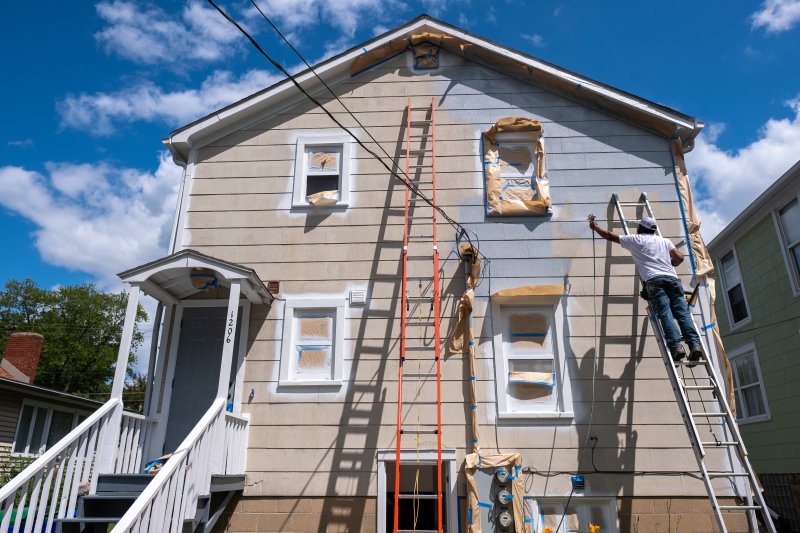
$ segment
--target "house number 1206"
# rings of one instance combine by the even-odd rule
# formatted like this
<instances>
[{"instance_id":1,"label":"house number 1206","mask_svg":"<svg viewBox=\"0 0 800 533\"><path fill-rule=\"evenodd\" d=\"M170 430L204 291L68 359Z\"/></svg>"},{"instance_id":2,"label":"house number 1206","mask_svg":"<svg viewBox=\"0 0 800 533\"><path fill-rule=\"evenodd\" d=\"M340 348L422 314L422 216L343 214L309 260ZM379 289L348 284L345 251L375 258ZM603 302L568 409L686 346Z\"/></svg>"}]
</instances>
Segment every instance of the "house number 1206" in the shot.
<instances>
[{"instance_id":1,"label":"house number 1206","mask_svg":"<svg viewBox=\"0 0 800 533\"><path fill-rule=\"evenodd\" d=\"M226 343L230 343L231 341L231 336L233 332L234 319L233 318L234 312L233 314L233 310L229 319L226 337Z\"/></svg>"}]
</instances>

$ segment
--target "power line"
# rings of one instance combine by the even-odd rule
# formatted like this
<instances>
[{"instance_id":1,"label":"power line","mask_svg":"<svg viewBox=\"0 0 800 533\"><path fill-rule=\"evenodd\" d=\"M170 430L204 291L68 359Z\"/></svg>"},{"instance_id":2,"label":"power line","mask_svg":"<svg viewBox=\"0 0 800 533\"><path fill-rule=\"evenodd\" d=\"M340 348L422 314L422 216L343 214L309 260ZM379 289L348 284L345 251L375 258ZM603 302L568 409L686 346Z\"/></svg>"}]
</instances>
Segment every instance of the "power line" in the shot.
<instances>
[{"instance_id":1,"label":"power line","mask_svg":"<svg viewBox=\"0 0 800 533\"><path fill-rule=\"evenodd\" d=\"M455 229L472 245L467 229L453 219L442 209L434 204L409 178L403 171L403 178L398 174L377 154L369 148L351 131L346 127L314 97L305 90L287 70L264 51L257 41L230 16L212 0L207 1L227 20L236 27L271 64L288 78L297 89L324 112L332 121L354 139L356 143L375 159L394 177L413 193L434 209ZM289 46L302 60L316 77L322 81L318 75L302 56L289 42L258 6L254 4L257 10L278 33ZM384 153L391 161L391 157L341 101L323 81L325 86L372 140ZM486 258L479 250L478 254ZM394 166L399 167L393 162Z\"/></svg>"},{"instance_id":2,"label":"power line","mask_svg":"<svg viewBox=\"0 0 800 533\"><path fill-rule=\"evenodd\" d=\"M789 318L775 322L754 327L743 330L728 333L724 336L729 336L741 334L750 332L761 329L778 325L798 319L800 315L796 316L790 317Z\"/></svg>"}]
</instances>

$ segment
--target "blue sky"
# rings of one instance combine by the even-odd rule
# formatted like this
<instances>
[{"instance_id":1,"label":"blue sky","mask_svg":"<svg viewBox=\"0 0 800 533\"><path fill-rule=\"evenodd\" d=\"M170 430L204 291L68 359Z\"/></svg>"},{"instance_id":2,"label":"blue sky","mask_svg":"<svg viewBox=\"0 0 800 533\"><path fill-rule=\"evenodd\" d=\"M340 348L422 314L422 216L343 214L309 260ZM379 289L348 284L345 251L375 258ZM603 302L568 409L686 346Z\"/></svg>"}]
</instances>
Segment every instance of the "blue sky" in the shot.
<instances>
[{"instance_id":1,"label":"blue sky","mask_svg":"<svg viewBox=\"0 0 800 533\"><path fill-rule=\"evenodd\" d=\"M204 2L193 0L153 2L106 0L99 2L16 2L5 6L1 45L5 75L0 90L3 121L0 138L0 221L6 258L0 266L0 281L31 277L44 286L92 281L116 289L114 273L165 253L179 172L166 155L160 139L178 127L278 80L278 75ZM393 0L351 0L345 4L331 0L258 0L310 61L317 61L425 12L487 38L700 118L709 125L688 160L704 216L706 237L710 237L800 157L800 28L800 0L768 0L764 2L599 2L435 0L406 3ZM245 0L227 0L221 3L250 29L270 52L291 68L298 63Z\"/></svg>"}]
</instances>

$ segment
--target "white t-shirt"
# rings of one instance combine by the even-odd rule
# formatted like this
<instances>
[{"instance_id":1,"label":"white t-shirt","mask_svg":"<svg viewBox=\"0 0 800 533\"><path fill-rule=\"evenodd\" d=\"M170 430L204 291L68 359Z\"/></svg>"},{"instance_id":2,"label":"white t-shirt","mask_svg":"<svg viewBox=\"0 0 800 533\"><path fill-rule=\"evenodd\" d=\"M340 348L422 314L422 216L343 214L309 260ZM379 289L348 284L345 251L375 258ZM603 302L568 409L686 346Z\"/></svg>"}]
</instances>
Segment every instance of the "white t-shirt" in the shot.
<instances>
[{"instance_id":1,"label":"white t-shirt","mask_svg":"<svg viewBox=\"0 0 800 533\"><path fill-rule=\"evenodd\" d=\"M672 242L655 234L634 234L619 236L621 246L630 252L640 276L645 281L657 276L669 276L677 278L677 274L671 263L670 250L676 248Z\"/></svg>"}]
</instances>

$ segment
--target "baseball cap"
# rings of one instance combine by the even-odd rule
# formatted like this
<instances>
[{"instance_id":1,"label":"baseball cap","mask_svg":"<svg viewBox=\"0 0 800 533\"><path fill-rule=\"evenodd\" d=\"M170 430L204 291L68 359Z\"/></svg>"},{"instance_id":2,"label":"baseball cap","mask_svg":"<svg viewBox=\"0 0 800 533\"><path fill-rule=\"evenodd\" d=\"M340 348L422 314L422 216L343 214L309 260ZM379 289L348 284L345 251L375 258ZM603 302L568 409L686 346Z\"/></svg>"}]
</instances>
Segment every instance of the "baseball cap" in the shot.
<instances>
[{"instance_id":1,"label":"baseball cap","mask_svg":"<svg viewBox=\"0 0 800 533\"><path fill-rule=\"evenodd\" d=\"M639 225L651 231L655 231L657 228L657 224L654 218L647 216L645 216L640 219Z\"/></svg>"}]
</instances>

